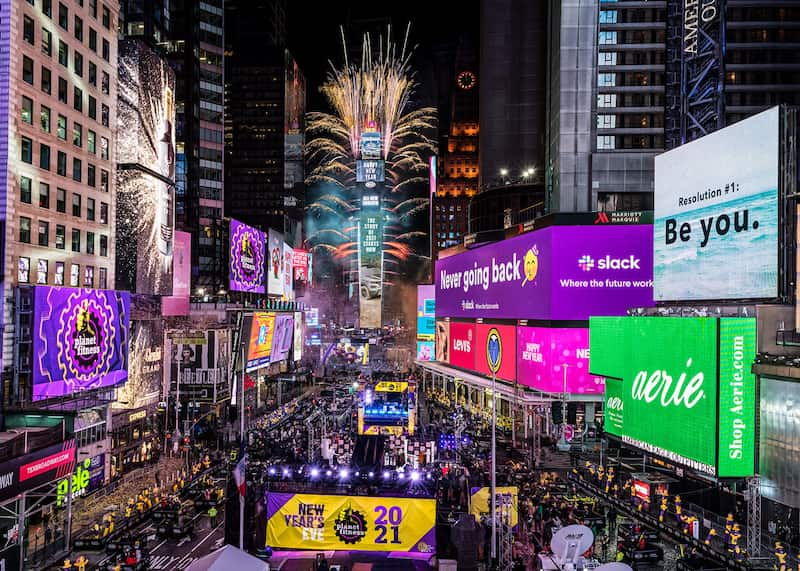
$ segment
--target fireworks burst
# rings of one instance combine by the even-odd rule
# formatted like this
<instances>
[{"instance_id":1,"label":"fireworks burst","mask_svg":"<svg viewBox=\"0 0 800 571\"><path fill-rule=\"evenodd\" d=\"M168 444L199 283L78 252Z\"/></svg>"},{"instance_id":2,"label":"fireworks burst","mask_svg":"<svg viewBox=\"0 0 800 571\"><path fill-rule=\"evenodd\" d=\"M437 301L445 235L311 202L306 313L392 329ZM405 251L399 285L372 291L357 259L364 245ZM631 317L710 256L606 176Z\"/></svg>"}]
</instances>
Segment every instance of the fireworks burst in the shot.
<instances>
[{"instance_id":1,"label":"fireworks burst","mask_svg":"<svg viewBox=\"0 0 800 571\"><path fill-rule=\"evenodd\" d=\"M332 113L314 112L308 114L306 156L312 168L307 179L312 198L308 207L309 245L318 253L326 254L341 265L357 257L357 227L351 219L359 208L356 186L356 161L359 157L362 137L368 131L381 133L385 175L383 206L385 215L384 232L384 250L387 262L402 261L419 254L414 246L427 233L414 231L415 217L427 211L428 201L422 188L428 181L428 156L437 152L435 140L430 136L437 128L436 109L428 107L412 109L412 98L416 85L409 61L412 50L408 49L409 26L399 49L393 40L391 28L378 40L375 54L368 34L364 36L359 64L349 61L343 31L344 64L338 68L332 63L326 82L321 89L332 109Z\"/></svg>"}]
</instances>

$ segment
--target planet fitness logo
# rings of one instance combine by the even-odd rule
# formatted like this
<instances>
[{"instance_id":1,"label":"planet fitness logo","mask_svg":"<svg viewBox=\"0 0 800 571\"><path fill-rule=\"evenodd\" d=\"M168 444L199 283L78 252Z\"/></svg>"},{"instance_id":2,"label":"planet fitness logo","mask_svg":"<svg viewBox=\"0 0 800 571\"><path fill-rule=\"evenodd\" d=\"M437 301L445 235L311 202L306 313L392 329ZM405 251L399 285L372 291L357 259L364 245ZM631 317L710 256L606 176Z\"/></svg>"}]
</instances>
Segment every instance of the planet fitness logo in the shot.
<instances>
[{"instance_id":1,"label":"planet fitness logo","mask_svg":"<svg viewBox=\"0 0 800 571\"><path fill-rule=\"evenodd\" d=\"M499 331L495 328L491 328L487 336L487 345L486 349L487 361L490 371L496 374L500 369L502 361L502 343Z\"/></svg>"},{"instance_id":2,"label":"planet fitness logo","mask_svg":"<svg viewBox=\"0 0 800 571\"><path fill-rule=\"evenodd\" d=\"M75 379L78 383L93 380L108 372L113 358L116 337L120 333L117 329L114 317L114 311L103 292L97 291L82 290L70 295L58 319L57 344L60 349L57 354L58 365L65 379Z\"/></svg>"},{"instance_id":3,"label":"planet fitness logo","mask_svg":"<svg viewBox=\"0 0 800 571\"><path fill-rule=\"evenodd\" d=\"M365 516L358 511L348 507L339 513L334 523L334 531L339 540L346 544L352 545L358 543L366 536L367 530L367 524Z\"/></svg>"},{"instance_id":4,"label":"planet fitness logo","mask_svg":"<svg viewBox=\"0 0 800 571\"><path fill-rule=\"evenodd\" d=\"M247 289L254 289L263 284L263 242L260 233L242 224L235 227L231 241L232 276L234 281L239 283Z\"/></svg>"}]
</instances>

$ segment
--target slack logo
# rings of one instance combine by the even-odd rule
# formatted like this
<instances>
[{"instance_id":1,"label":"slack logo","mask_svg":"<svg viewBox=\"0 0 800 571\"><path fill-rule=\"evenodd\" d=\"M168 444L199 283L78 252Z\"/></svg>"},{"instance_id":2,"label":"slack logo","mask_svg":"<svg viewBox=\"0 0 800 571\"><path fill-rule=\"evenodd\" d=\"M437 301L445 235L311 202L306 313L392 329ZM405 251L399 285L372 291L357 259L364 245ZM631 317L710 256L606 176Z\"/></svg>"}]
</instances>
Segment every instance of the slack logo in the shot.
<instances>
[{"instance_id":1,"label":"slack logo","mask_svg":"<svg viewBox=\"0 0 800 571\"><path fill-rule=\"evenodd\" d=\"M588 255L583 255L578 260L578 265L580 269L586 272L591 271L595 267L600 270L636 270L641 269L640 264L641 260L633 255L623 258L613 258L607 254L604 258L594 259Z\"/></svg>"}]
</instances>

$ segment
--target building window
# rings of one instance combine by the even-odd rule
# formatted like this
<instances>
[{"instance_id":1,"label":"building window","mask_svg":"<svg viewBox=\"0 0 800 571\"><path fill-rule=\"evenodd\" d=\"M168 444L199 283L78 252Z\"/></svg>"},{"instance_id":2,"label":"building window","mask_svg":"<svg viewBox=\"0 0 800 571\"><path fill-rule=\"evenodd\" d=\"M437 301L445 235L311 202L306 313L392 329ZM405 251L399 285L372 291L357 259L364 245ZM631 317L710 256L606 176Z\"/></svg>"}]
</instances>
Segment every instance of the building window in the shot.
<instances>
[{"instance_id":1,"label":"building window","mask_svg":"<svg viewBox=\"0 0 800 571\"><path fill-rule=\"evenodd\" d=\"M103 104L101 106L101 122L104 127L108 127L109 125L109 108L107 105Z\"/></svg>"},{"instance_id":2,"label":"building window","mask_svg":"<svg viewBox=\"0 0 800 571\"><path fill-rule=\"evenodd\" d=\"M103 94L108 95L110 94L110 78L107 72L103 71L102 74L101 90Z\"/></svg>"},{"instance_id":3,"label":"building window","mask_svg":"<svg viewBox=\"0 0 800 571\"><path fill-rule=\"evenodd\" d=\"M82 112L82 108L83 98L82 90L78 87L74 85L73 105L74 109L79 112Z\"/></svg>"},{"instance_id":4,"label":"building window","mask_svg":"<svg viewBox=\"0 0 800 571\"><path fill-rule=\"evenodd\" d=\"M58 96L59 102L66 104L68 103L68 85L66 79L62 77L59 77L58 82Z\"/></svg>"},{"instance_id":5,"label":"building window","mask_svg":"<svg viewBox=\"0 0 800 571\"><path fill-rule=\"evenodd\" d=\"M43 92L47 94L51 94L51 72L49 68L42 66L41 71L41 88Z\"/></svg>"},{"instance_id":6,"label":"building window","mask_svg":"<svg viewBox=\"0 0 800 571\"><path fill-rule=\"evenodd\" d=\"M81 217L81 204L82 198L80 194L74 193L72 195L72 215L76 217Z\"/></svg>"},{"instance_id":7,"label":"building window","mask_svg":"<svg viewBox=\"0 0 800 571\"><path fill-rule=\"evenodd\" d=\"M33 101L30 97L22 96L21 114L21 118L23 122L28 124L32 124L33 108Z\"/></svg>"},{"instance_id":8,"label":"building window","mask_svg":"<svg viewBox=\"0 0 800 571\"><path fill-rule=\"evenodd\" d=\"M64 30L68 30L68 26L69 14L68 9L63 3L59 2L59 6L58 17L59 26L63 28Z\"/></svg>"},{"instance_id":9,"label":"building window","mask_svg":"<svg viewBox=\"0 0 800 571\"><path fill-rule=\"evenodd\" d=\"M42 208L49 209L49 204L50 188L49 184L40 181L39 186L39 206Z\"/></svg>"},{"instance_id":10,"label":"building window","mask_svg":"<svg viewBox=\"0 0 800 571\"><path fill-rule=\"evenodd\" d=\"M83 41L83 22L81 18L76 15L74 18L74 35L77 40Z\"/></svg>"},{"instance_id":11,"label":"building window","mask_svg":"<svg viewBox=\"0 0 800 571\"><path fill-rule=\"evenodd\" d=\"M21 137L21 160L26 163L32 164L32 140L27 137Z\"/></svg>"},{"instance_id":12,"label":"building window","mask_svg":"<svg viewBox=\"0 0 800 571\"><path fill-rule=\"evenodd\" d=\"M31 219L28 217L20 217L20 228L19 239L21 243L31 243Z\"/></svg>"},{"instance_id":13,"label":"building window","mask_svg":"<svg viewBox=\"0 0 800 571\"><path fill-rule=\"evenodd\" d=\"M48 284L48 261L45 259L39 259L37 262L37 284Z\"/></svg>"},{"instance_id":14,"label":"building window","mask_svg":"<svg viewBox=\"0 0 800 571\"><path fill-rule=\"evenodd\" d=\"M73 252L80 252L80 229L72 229L71 236L71 248Z\"/></svg>"},{"instance_id":15,"label":"building window","mask_svg":"<svg viewBox=\"0 0 800 571\"><path fill-rule=\"evenodd\" d=\"M70 287L79 287L80 271L80 264L71 264L70 279Z\"/></svg>"},{"instance_id":16,"label":"building window","mask_svg":"<svg viewBox=\"0 0 800 571\"><path fill-rule=\"evenodd\" d=\"M100 256L108 256L108 237L101 234L99 239L100 249Z\"/></svg>"},{"instance_id":17,"label":"building window","mask_svg":"<svg viewBox=\"0 0 800 571\"><path fill-rule=\"evenodd\" d=\"M604 129L615 128L616 124L616 115L597 115L597 129Z\"/></svg>"},{"instance_id":18,"label":"building window","mask_svg":"<svg viewBox=\"0 0 800 571\"><path fill-rule=\"evenodd\" d=\"M109 7L103 6L102 9L102 24L105 29L110 30L111 24L111 20Z\"/></svg>"},{"instance_id":19,"label":"building window","mask_svg":"<svg viewBox=\"0 0 800 571\"><path fill-rule=\"evenodd\" d=\"M76 51L73 56L73 67L75 74L79 77L83 77L83 55Z\"/></svg>"},{"instance_id":20,"label":"building window","mask_svg":"<svg viewBox=\"0 0 800 571\"><path fill-rule=\"evenodd\" d=\"M42 0L42 11L47 17L52 18L52 0Z\"/></svg>"},{"instance_id":21,"label":"building window","mask_svg":"<svg viewBox=\"0 0 800 571\"><path fill-rule=\"evenodd\" d=\"M65 249L65 238L66 230L64 225L56 225L56 230L55 247L62 250Z\"/></svg>"},{"instance_id":22,"label":"building window","mask_svg":"<svg viewBox=\"0 0 800 571\"><path fill-rule=\"evenodd\" d=\"M77 182L81 182L82 178L82 161L77 158L73 158L72 167L72 176L73 180Z\"/></svg>"},{"instance_id":23,"label":"building window","mask_svg":"<svg viewBox=\"0 0 800 571\"><path fill-rule=\"evenodd\" d=\"M109 158L109 140L105 137L101 137L100 142L100 153L101 159L108 160Z\"/></svg>"},{"instance_id":24,"label":"building window","mask_svg":"<svg viewBox=\"0 0 800 571\"><path fill-rule=\"evenodd\" d=\"M96 152L96 133L91 130L87 130L87 149L90 153L95 154Z\"/></svg>"},{"instance_id":25,"label":"building window","mask_svg":"<svg viewBox=\"0 0 800 571\"><path fill-rule=\"evenodd\" d=\"M87 198L87 220L91 221L95 221L95 199L91 198Z\"/></svg>"},{"instance_id":26,"label":"building window","mask_svg":"<svg viewBox=\"0 0 800 571\"><path fill-rule=\"evenodd\" d=\"M100 184L100 190L107 193L109 190L109 174L107 170L101 169Z\"/></svg>"},{"instance_id":27,"label":"building window","mask_svg":"<svg viewBox=\"0 0 800 571\"><path fill-rule=\"evenodd\" d=\"M90 163L87 163L87 185L91 187L96 187L96 166Z\"/></svg>"},{"instance_id":28,"label":"building window","mask_svg":"<svg viewBox=\"0 0 800 571\"><path fill-rule=\"evenodd\" d=\"M102 289L106 289L108 287L107 284L107 268L99 268L99 282L98 287Z\"/></svg>"},{"instance_id":29,"label":"building window","mask_svg":"<svg viewBox=\"0 0 800 571\"><path fill-rule=\"evenodd\" d=\"M47 29L43 27L42 30L42 39L41 48L43 53L49 57L53 56L52 55L52 33Z\"/></svg>"},{"instance_id":30,"label":"building window","mask_svg":"<svg viewBox=\"0 0 800 571\"><path fill-rule=\"evenodd\" d=\"M614 136L606 135L597 136L597 150L610 150L615 148Z\"/></svg>"},{"instance_id":31,"label":"building window","mask_svg":"<svg viewBox=\"0 0 800 571\"><path fill-rule=\"evenodd\" d=\"M32 200L32 179L25 176L20 176L20 199L22 202L30 204Z\"/></svg>"},{"instance_id":32,"label":"building window","mask_svg":"<svg viewBox=\"0 0 800 571\"><path fill-rule=\"evenodd\" d=\"M617 103L617 98L616 94L597 94L597 107L600 108L612 107L616 107Z\"/></svg>"},{"instance_id":33,"label":"building window","mask_svg":"<svg viewBox=\"0 0 800 571\"><path fill-rule=\"evenodd\" d=\"M50 162L51 150L49 145L44 144L40 144L40 168L49 171L50 169Z\"/></svg>"},{"instance_id":34,"label":"building window","mask_svg":"<svg viewBox=\"0 0 800 571\"><path fill-rule=\"evenodd\" d=\"M102 41L102 57L106 62L110 61L110 45L107 39L103 38Z\"/></svg>"},{"instance_id":35,"label":"building window","mask_svg":"<svg viewBox=\"0 0 800 571\"><path fill-rule=\"evenodd\" d=\"M617 24L617 10L600 10L599 24Z\"/></svg>"},{"instance_id":36,"label":"building window","mask_svg":"<svg viewBox=\"0 0 800 571\"><path fill-rule=\"evenodd\" d=\"M62 151L58 151L57 156L57 174L61 176L67 176L67 155Z\"/></svg>"},{"instance_id":37,"label":"building window","mask_svg":"<svg viewBox=\"0 0 800 571\"><path fill-rule=\"evenodd\" d=\"M84 283L84 287L94 287L94 266L85 266Z\"/></svg>"},{"instance_id":38,"label":"building window","mask_svg":"<svg viewBox=\"0 0 800 571\"><path fill-rule=\"evenodd\" d=\"M73 145L80 147L82 147L82 125L74 121L73 126Z\"/></svg>"},{"instance_id":39,"label":"building window","mask_svg":"<svg viewBox=\"0 0 800 571\"><path fill-rule=\"evenodd\" d=\"M57 188L57 205L56 203L57 212L66 213L66 191L61 188Z\"/></svg>"},{"instance_id":40,"label":"building window","mask_svg":"<svg viewBox=\"0 0 800 571\"><path fill-rule=\"evenodd\" d=\"M55 265L54 284L58 286L64 286L64 262L56 262Z\"/></svg>"},{"instance_id":41,"label":"building window","mask_svg":"<svg viewBox=\"0 0 800 571\"><path fill-rule=\"evenodd\" d=\"M67 118L62 115L58 115L57 134L58 138L62 140L66 140L67 122Z\"/></svg>"},{"instance_id":42,"label":"building window","mask_svg":"<svg viewBox=\"0 0 800 571\"><path fill-rule=\"evenodd\" d=\"M23 38L28 44L35 45L35 24L33 19L26 15L23 15Z\"/></svg>"},{"instance_id":43,"label":"building window","mask_svg":"<svg viewBox=\"0 0 800 571\"><path fill-rule=\"evenodd\" d=\"M89 47L93 52L97 53L97 31L90 27L89 30Z\"/></svg>"},{"instance_id":44,"label":"building window","mask_svg":"<svg viewBox=\"0 0 800 571\"><path fill-rule=\"evenodd\" d=\"M38 237L38 245L46 247L49 245L49 221L40 220L38 224L38 230L39 228Z\"/></svg>"},{"instance_id":45,"label":"building window","mask_svg":"<svg viewBox=\"0 0 800 571\"><path fill-rule=\"evenodd\" d=\"M108 224L108 215L109 205L104 202L100 202L100 224Z\"/></svg>"},{"instance_id":46,"label":"building window","mask_svg":"<svg viewBox=\"0 0 800 571\"><path fill-rule=\"evenodd\" d=\"M89 61L88 66L88 80L91 85L97 87L97 66L91 61Z\"/></svg>"},{"instance_id":47,"label":"building window","mask_svg":"<svg viewBox=\"0 0 800 571\"><path fill-rule=\"evenodd\" d=\"M67 44L63 40L59 40L58 60L60 65L67 67L68 65L68 55L69 49Z\"/></svg>"},{"instance_id":48,"label":"building window","mask_svg":"<svg viewBox=\"0 0 800 571\"><path fill-rule=\"evenodd\" d=\"M34 67L33 60L27 56L23 56L23 80L30 85L34 85Z\"/></svg>"},{"instance_id":49,"label":"building window","mask_svg":"<svg viewBox=\"0 0 800 571\"><path fill-rule=\"evenodd\" d=\"M30 258L26 257L19 257L18 262L18 283L29 283L30 275Z\"/></svg>"},{"instance_id":50,"label":"building window","mask_svg":"<svg viewBox=\"0 0 800 571\"><path fill-rule=\"evenodd\" d=\"M43 105L42 105L40 109L40 126L43 131L49 133L51 129L51 109Z\"/></svg>"},{"instance_id":51,"label":"building window","mask_svg":"<svg viewBox=\"0 0 800 571\"><path fill-rule=\"evenodd\" d=\"M95 236L94 232L86 232L86 254L95 254Z\"/></svg>"},{"instance_id":52,"label":"building window","mask_svg":"<svg viewBox=\"0 0 800 571\"><path fill-rule=\"evenodd\" d=\"M617 31L599 31L599 45L613 45L617 44Z\"/></svg>"},{"instance_id":53,"label":"building window","mask_svg":"<svg viewBox=\"0 0 800 571\"><path fill-rule=\"evenodd\" d=\"M93 18L97 18L97 6L98 8L97 0L89 0L89 5L91 13Z\"/></svg>"},{"instance_id":54,"label":"building window","mask_svg":"<svg viewBox=\"0 0 800 571\"><path fill-rule=\"evenodd\" d=\"M598 76L598 87L607 87L616 85L616 73L599 73Z\"/></svg>"}]
</instances>

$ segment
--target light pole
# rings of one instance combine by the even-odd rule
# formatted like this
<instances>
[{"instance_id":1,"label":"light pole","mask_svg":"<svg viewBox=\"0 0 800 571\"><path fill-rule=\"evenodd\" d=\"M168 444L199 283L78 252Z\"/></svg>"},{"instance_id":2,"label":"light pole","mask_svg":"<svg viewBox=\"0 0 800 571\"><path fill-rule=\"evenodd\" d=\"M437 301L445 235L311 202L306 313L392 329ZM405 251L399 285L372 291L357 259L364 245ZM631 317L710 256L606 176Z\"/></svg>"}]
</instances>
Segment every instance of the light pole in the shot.
<instances>
[{"instance_id":1,"label":"light pole","mask_svg":"<svg viewBox=\"0 0 800 571\"><path fill-rule=\"evenodd\" d=\"M180 387L181 365L183 357L183 345L179 344L176 358L177 364L176 387L176 392L175 405L176 409L175 418L175 437L173 441L177 442L179 431L180 400Z\"/></svg>"},{"instance_id":2,"label":"light pole","mask_svg":"<svg viewBox=\"0 0 800 571\"><path fill-rule=\"evenodd\" d=\"M491 538L491 560L493 566L496 559L497 554L496 501L496 474L497 470L496 461L496 406L497 402L496 395L496 372L492 366L492 423L491 446L491 461L492 465L491 476L491 515L492 519Z\"/></svg>"},{"instance_id":3,"label":"light pole","mask_svg":"<svg viewBox=\"0 0 800 571\"><path fill-rule=\"evenodd\" d=\"M242 457L240 461L243 467L242 477L245 481L245 493L246 495L246 465L244 449L245 436L245 371L246 367L245 354L245 344L244 337L242 334L241 349L241 363L242 367L240 381L241 386L240 391L241 398L240 403L240 432ZM239 504L239 549L244 550L244 534L245 496L240 493Z\"/></svg>"}]
</instances>

